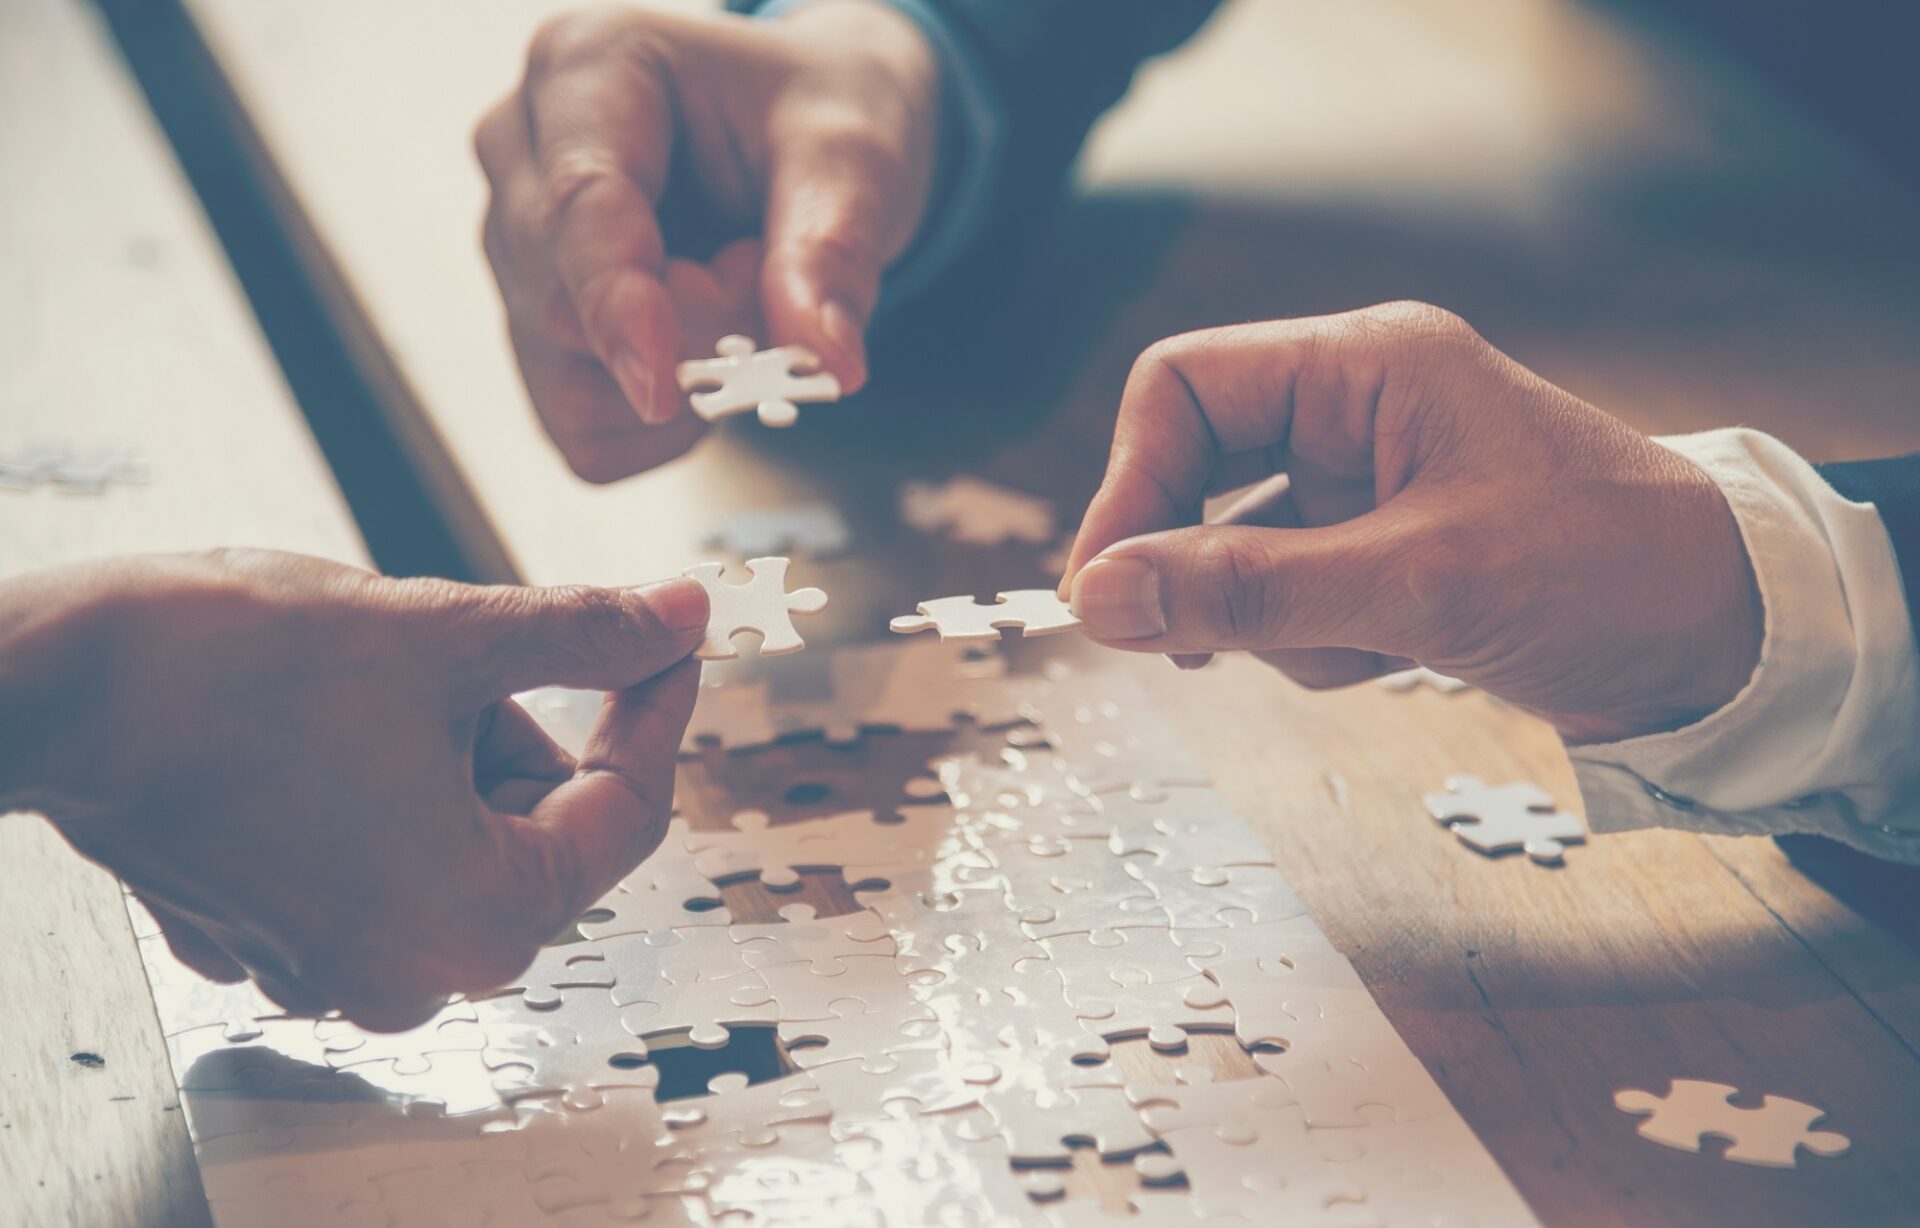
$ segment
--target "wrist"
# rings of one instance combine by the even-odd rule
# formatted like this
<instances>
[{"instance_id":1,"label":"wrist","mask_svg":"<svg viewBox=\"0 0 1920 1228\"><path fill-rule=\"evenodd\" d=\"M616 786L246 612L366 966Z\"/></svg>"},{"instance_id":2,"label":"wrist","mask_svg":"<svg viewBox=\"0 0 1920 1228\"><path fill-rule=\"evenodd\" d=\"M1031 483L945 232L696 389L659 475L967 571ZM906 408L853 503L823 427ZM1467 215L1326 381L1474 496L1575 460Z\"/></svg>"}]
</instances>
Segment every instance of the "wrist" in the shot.
<instances>
[{"instance_id":1,"label":"wrist","mask_svg":"<svg viewBox=\"0 0 1920 1228\"><path fill-rule=\"evenodd\" d=\"M858 52L892 81L902 97L929 100L931 111L937 111L940 80L939 56L919 25L885 0L803 0L777 9L776 17L783 26Z\"/></svg>"},{"instance_id":2,"label":"wrist","mask_svg":"<svg viewBox=\"0 0 1920 1228\"><path fill-rule=\"evenodd\" d=\"M0 811L35 810L55 819L86 811L83 764L92 734L74 729L68 714L89 695L98 695L107 685L106 627L110 624L110 588L93 577L94 568L73 568L32 573L0 583Z\"/></svg>"}]
</instances>

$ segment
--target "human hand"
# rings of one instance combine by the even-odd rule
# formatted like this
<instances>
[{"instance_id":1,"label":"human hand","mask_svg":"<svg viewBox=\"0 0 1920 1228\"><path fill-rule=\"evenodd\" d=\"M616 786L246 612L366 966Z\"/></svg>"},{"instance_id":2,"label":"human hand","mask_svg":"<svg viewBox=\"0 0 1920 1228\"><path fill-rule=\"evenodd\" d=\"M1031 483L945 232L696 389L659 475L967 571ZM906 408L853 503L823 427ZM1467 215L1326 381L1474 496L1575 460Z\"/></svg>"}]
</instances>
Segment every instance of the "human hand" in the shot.
<instances>
[{"instance_id":1,"label":"human hand","mask_svg":"<svg viewBox=\"0 0 1920 1228\"><path fill-rule=\"evenodd\" d=\"M303 1016L336 1007L361 1026L389 1031L424 1021L452 992L477 992L510 982L556 934L660 843L670 812L676 752L695 697L699 666L689 658L708 619L704 591L686 579L635 589L474 587L433 580L392 580L315 558L267 551L123 559L29 576L0 587L0 678L25 740L0 749L0 804L46 812L73 846L123 879L156 916L175 955L208 978L231 982L251 975L274 1001ZM552 743L508 695L547 683L611 691L585 754L577 763Z\"/></svg>"},{"instance_id":2,"label":"human hand","mask_svg":"<svg viewBox=\"0 0 1920 1228\"><path fill-rule=\"evenodd\" d=\"M1125 388L1109 468L1073 546L1063 587L1094 638L1115 647L1177 655L1248 649L1310 687L1339 686L1417 661L1541 715L1571 740L1609 740L1683 725L1723 706L1745 685L1759 658L1764 612L1734 515L1714 482L1692 463L1512 362L1451 314L1421 304L1395 304L1334 316L1208 330L1164 340L1141 355ZM1201 524L1203 497L1253 486L1218 523Z\"/></svg>"},{"instance_id":3,"label":"human hand","mask_svg":"<svg viewBox=\"0 0 1920 1228\"><path fill-rule=\"evenodd\" d=\"M592 481L614 481L680 456L704 433L673 377L678 359L712 356L712 341L727 332L747 333L764 345L804 343L849 393L866 381L864 329L876 302L882 270L908 246L927 207L940 123L938 61L912 21L872 0L815 0L774 21L684 17L638 9L592 9L550 20L533 39L523 83L479 122L474 145L492 189L484 236L525 384L549 434L578 475Z\"/></svg>"}]
</instances>

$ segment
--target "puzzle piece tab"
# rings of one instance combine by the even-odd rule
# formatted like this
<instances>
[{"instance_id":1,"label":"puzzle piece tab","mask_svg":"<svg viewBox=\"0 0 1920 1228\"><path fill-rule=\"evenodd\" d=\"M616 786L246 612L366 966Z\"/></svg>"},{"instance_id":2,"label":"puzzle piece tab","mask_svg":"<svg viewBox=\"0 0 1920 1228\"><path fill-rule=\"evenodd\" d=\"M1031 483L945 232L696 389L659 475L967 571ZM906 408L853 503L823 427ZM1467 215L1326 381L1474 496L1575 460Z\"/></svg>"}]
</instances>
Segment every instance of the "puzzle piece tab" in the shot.
<instances>
[{"instance_id":1,"label":"puzzle piece tab","mask_svg":"<svg viewBox=\"0 0 1920 1228\"><path fill-rule=\"evenodd\" d=\"M708 594L711 612L705 640L693 655L700 660L733 659L739 655L731 640L742 631L758 632L761 637L759 656L776 656L800 651L806 645L792 624L792 614L820 612L829 602L824 590L809 587L787 592L786 577L790 559L764 556L746 561L752 579L741 585L723 580L724 563L703 563L687 569L683 574L699 582Z\"/></svg>"},{"instance_id":2,"label":"puzzle piece tab","mask_svg":"<svg viewBox=\"0 0 1920 1228\"><path fill-rule=\"evenodd\" d=\"M814 371L820 360L811 350L796 344L758 351L754 340L738 334L722 337L715 346L716 358L684 361L676 367L676 376L682 390L691 393L690 402L697 415L710 422L754 410L763 425L776 428L792 426L797 420L799 403L837 400L842 392L838 380L829 373Z\"/></svg>"},{"instance_id":3,"label":"puzzle piece tab","mask_svg":"<svg viewBox=\"0 0 1920 1228\"><path fill-rule=\"evenodd\" d=\"M970 596L945 597L919 603L916 614L895 617L889 627L895 633L912 634L931 629L937 630L942 641L985 641L997 639L1001 628L1019 628L1029 637L1065 631L1080 627L1080 620L1072 614L1067 605L1050 590L1033 589L997 593L995 603L981 604Z\"/></svg>"}]
</instances>

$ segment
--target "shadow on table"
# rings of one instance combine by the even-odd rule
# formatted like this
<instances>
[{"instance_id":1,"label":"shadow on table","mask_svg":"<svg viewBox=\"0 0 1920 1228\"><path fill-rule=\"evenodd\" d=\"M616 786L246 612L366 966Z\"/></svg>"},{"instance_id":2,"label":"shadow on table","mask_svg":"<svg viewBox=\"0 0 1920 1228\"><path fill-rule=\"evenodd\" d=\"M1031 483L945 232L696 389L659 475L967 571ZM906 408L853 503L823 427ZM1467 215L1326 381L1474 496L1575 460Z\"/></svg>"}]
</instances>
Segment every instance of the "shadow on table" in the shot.
<instances>
[{"instance_id":1,"label":"shadow on table","mask_svg":"<svg viewBox=\"0 0 1920 1228\"><path fill-rule=\"evenodd\" d=\"M1881 860L1824 837L1808 835L1776 836L1776 843L1795 868L1888 935L1920 955L1920 866L1904 865Z\"/></svg>"}]
</instances>

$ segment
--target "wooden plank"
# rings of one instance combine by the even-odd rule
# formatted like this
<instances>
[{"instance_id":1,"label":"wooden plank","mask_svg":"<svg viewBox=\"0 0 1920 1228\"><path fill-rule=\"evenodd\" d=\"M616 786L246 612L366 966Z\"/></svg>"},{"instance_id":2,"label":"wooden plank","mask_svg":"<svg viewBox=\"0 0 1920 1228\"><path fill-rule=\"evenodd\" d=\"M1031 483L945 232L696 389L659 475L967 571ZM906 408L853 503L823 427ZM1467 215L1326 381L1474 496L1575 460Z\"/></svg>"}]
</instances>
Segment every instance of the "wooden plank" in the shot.
<instances>
[{"instance_id":1,"label":"wooden plank","mask_svg":"<svg viewBox=\"0 0 1920 1228\"><path fill-rule=\"evenodd\" d=\"M40 444L131 448L151 461L152 484L89 495L0 489L0 576L111 554L252 544L364 561L358 536L195 202L92 10L76 0L17 0L0 7L0 457ZM73 853L38 816L13 815L0 820L0 1036L0 1222L23 1225L204 1223L207 1216L165 1053L117 884Z\"/></svg>"},{"instance_id":2,"label":"wooden plank","mask_svg":"<svg viewBox=\"0 0 1920 1228\"><path fill-rule=\"evenodd\" d=\"M1179 329L1419 296L1455 308L1536 369L1650 430L1750 422L1822 457L1920 447L1910 390L1920 385L1920 213L1913 200L1711 54L1564 0L1234 3L1190 49L1159 64L1099 134L1084 171L1089 191L971 363L895 365L859 400L780 435L726 430L665 471L607 489L574 481L539 435L500 337L499 312L471 230L484 194L464 147L472 120L515 79L526 37L558 0L517 0L474 8L355 0L187 0L324 262L412 395L391 411L429 422L513 560L534 581L632 582L702 558L699 538L723 509L826 498L854 521L861 548L805 575L835 593L820 639L868 637L919 596L1041 580L1036 552L933 546L894 524L891 492L901 476L963 468L1052 495L1071 516L1098 480L1121 380L1142 345ZM1271 836L1290 877L1547 1223L1887 1222L1920 1201L1912 995L1920 960L1850 894L1819 888L1761 847L1658 832L1594 842L1558 873L1465 855L1417 811L1418 794L1455 769L1533 778L1572 798L1565 755L1542 727L1478 698L1303 695L1245 662L1226 662L1194 681L1142 662L1143 675L1210 762L1225 793ZM1857 1145L1849 1159L1783 1174L1703 1161L1643 1144L1609 1102L1613 1089L1675 1076L1715 1078L1826 1104Z\"/></svg>"}]
</instances>

